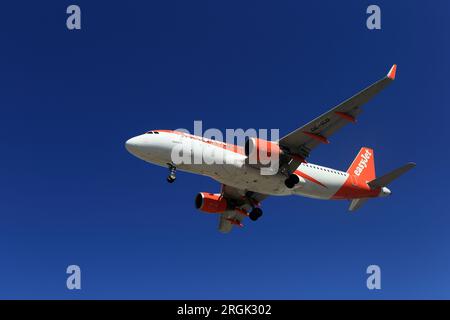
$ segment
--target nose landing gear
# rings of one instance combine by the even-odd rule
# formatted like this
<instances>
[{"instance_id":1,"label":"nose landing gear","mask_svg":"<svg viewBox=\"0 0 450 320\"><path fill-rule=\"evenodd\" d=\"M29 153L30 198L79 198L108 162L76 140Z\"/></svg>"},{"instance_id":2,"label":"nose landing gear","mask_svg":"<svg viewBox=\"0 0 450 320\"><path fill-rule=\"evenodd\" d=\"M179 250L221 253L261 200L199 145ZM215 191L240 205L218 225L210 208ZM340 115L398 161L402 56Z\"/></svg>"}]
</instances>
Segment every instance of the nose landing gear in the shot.
<instances>
[{"instance_id":1,"label":"nose landing gear","mask_svg":"<svg viewBox=\"0 0 450 320\"><path fill-rule=\"evenodd\" d=\"M169 183L173 183L176 179L176 167L172 164L168 163L169 173L167 180Z\"/></svg>"}]
</instances>

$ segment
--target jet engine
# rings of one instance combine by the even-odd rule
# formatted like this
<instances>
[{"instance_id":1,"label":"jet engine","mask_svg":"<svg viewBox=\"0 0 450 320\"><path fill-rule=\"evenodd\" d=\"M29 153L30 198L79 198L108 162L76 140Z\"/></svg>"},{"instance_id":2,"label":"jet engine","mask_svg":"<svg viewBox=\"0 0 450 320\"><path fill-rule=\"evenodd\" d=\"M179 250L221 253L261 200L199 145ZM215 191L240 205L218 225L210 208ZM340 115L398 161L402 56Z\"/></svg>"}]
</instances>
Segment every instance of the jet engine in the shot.
<instances>
[{"instance_id":1,"label":"jet engine","mask_svg":"<svg viewBox=\"0 0 450 320\"><path fill-rule=\"evenodd\" d=\"M249 164L258 166L270 164L271 159L275 156L277 160L281 155L285 155L283 151L277 143L271 142L263 139L253 138L249 138L245 144L245 154L248 158L247 160Z\"/></svg>"},{"instance_id":2,"label":"jet engine","mask_svg":"<svg viewBox=\"0 0 450 320\"><path fill-rule=\"evenodd\" d=\"M200 210L204 212L211 213L223 213L227 209L228 205L227 200L219 194L208 193L204 192L197 193L195 200L195 207Z\"/></svg>"}]
</instances>

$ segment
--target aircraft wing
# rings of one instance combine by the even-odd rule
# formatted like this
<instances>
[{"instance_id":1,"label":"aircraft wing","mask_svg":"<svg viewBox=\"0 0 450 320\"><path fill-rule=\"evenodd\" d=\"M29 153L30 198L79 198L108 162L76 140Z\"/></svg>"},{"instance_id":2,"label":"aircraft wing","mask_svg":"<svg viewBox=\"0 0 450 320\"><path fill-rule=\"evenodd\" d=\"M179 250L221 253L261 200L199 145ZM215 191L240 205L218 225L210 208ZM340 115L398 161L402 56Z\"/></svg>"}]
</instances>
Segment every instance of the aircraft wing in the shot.
<instances>
[{"instance_id":1,"label":"aircraft wing","mask_svg":"<svg viewBox=\"0 0 450 320\"><path fill-rule=\"evenodd\" d=\"M248 212L252 209L251 201L256 203L260 202L269 196L258 193L244 190L236 188L226 185L222 185L222 189L221 192L223 197L224 197L238 209ZM227 233L231 231L234 225L242 226L242 220L247 216L241 212L238 212L238 210L228 210L220 215L219 227L219 231L223 233Z\"/></svg>"},{"instance_id":2,"label":"aircraft wing","mask_svg":"<svg viewBox=\"0 0 450 320\"><path fill-rule=\"evenodd\" d=\"M354 123L362 110L361 106L366 103L395 79L396 69L397 65L393 65L386 76L330 110L303 126L290 133L279 140L279 145L287 149L291 154L298 155L303 158L307 158L311 150L320 144L329 142L328 138L332 136L337 131L349 123ZM290 169L298 167L301 162L293 159L289 165Z\"/></svg>"}]
</instances>

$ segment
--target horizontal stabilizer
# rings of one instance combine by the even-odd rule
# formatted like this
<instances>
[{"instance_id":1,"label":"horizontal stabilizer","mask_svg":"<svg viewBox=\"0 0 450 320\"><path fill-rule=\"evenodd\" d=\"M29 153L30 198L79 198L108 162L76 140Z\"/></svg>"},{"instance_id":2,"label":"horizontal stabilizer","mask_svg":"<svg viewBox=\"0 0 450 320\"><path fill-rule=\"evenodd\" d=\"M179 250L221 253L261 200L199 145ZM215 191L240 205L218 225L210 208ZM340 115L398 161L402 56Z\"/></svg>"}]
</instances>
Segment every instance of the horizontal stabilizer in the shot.
<instances>
[{"instance_id":1,"label":"horizontal stabilizer","mask_svg":"<svg viewBox=\"0 0 450 320\"><path fill-rule=\"evenodd\" d=\"M368 185L373 189L386 186L394 180L396 179L408 171L416 166L416 164L414 163L409 163L381 177L375 179L369 182Z\"/></svg>"}]
</instances>

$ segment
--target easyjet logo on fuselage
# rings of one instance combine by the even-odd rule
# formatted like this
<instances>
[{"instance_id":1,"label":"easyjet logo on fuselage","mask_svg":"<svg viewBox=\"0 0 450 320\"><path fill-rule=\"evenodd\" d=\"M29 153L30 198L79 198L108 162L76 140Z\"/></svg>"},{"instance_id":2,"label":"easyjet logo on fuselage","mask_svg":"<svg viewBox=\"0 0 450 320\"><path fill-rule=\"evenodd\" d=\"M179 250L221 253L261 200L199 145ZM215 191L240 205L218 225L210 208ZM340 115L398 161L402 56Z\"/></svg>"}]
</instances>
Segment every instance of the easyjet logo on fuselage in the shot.
<instances>
[{"instance_id":1,"label":"easyjet logo on fuselage","mask_svg":"<svg viewBox=\"0 0 450 320\"><path fill-rule=\"evenodd\" d=\"M369 161L372 155L372 153L367 149L366 149L364 154L361 154L361 158L359 163L354 172L355 175L360 176L364 169L367 168L367 164Z\"/></svg>"}]
</instances>

